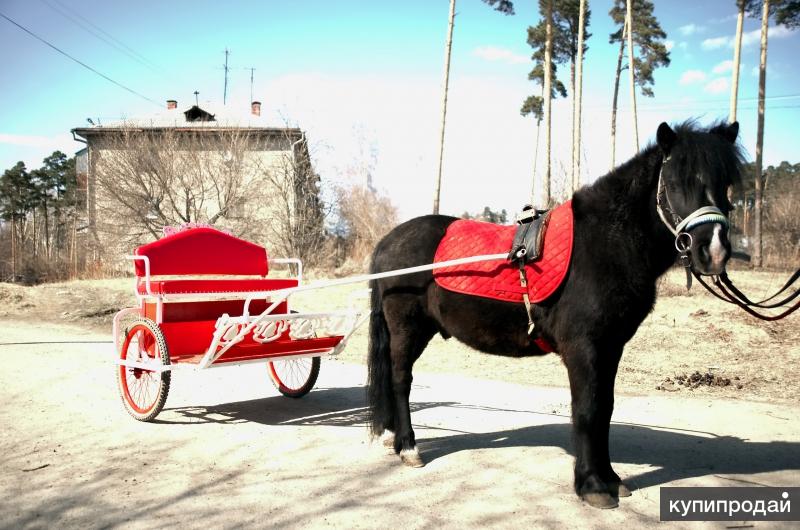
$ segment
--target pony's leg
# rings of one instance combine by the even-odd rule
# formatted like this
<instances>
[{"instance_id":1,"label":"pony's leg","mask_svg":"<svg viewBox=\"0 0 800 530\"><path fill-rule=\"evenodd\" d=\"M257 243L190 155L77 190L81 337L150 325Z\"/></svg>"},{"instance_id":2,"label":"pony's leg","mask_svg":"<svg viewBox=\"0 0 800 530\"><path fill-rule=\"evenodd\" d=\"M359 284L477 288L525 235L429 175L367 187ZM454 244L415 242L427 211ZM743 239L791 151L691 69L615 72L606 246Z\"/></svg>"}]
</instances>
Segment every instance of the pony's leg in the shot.
<instances>
[{"instance_id":1,"label":"pony's leg","mask_svg":"<svg viewBox=\"0 0 800 530\"><path fill-rule=\"evenodd\" d=\"M614 382L622 348L606 348L601 351L592 346L585 345L579 348L566 348L563 357L568 370L572 399L572 412L573 436L576 456L575 467L575 492L590 505L601 508L612 508L618 506L617 495L627 496L629 492L611 466L608 448L609 427L614 403Z\"/></svg>"},{"instance_id":2,"label":"pony's leg","mask_svg":"<svg viewBox=\"0 0 800 530\"><path fill-rule=\"evenodd\" d=\"M414 467L422 467L424 463L419 455L411 422L409 398L411 389L413 364L425 348L435 332L431 325L422 317L416 317L416 311L409 311L409 304L402 304L396 299L392 301L386 300L383 306L387 316L390 338L390 353L392 369L392 385L396 410L395 417L395 430L393 444L394 452L399 455L404 464Z\"/></svg>"}]
</instances>

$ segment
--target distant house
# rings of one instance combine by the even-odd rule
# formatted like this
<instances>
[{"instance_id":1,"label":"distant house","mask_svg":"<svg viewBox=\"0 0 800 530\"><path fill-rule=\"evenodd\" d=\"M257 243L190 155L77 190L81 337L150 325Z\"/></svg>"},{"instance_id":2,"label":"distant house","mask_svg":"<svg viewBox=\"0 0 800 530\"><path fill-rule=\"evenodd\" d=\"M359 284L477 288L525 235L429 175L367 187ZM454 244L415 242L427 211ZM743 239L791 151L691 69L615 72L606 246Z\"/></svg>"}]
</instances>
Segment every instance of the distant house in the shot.
<instances>
[{"instance_id":1,"label":"distant house","mask_svg":"<svg viewBox=\"0 0 800 530\"><path fill-rule=\"evenodd\" d=\"M111 123L97 123L72 129L73 137L87 146L76 153L76 167L86 190L86 210L90 258L97 260L129 253L133 246L159 237L162 226L190 222L211 223L285 252L293 251L281 240L281 234L294 230L301 221L307 229L322 230L321 214L310 223L302 209L319 208L317 177L312 170L305 135L299 128L267 126L261 114L261 104L255 100L242 114L226 108L218 110L193 105L181 112L175 100L168 100L165 113Z\"/></svg>"}]
</instances>

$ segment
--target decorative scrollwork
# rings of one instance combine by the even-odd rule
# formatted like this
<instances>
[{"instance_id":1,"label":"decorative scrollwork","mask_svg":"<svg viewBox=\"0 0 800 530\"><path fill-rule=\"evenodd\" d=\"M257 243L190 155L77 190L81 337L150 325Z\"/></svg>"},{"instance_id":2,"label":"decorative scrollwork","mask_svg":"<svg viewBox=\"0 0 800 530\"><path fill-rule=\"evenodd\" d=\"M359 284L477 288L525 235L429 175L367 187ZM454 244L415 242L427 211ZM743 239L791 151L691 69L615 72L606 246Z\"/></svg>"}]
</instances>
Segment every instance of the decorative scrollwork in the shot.
<instances>
[{"instance_id":1,"label":"decorative scrollwork","mask_svg":"<svg viewBox=\"0 0 800 530\"><path fill-rule=\"evenodd\" d=\"M244 338L239 336L240 326L238 323L230 321L227 315L223 315L216 323L216 327L215 336L219 336L219 340L218 344L223 347L230 346L239 342Z\"/></svg>"},{"instance_id":2,"label":"decorative scrollwork","mask_svg":"<svg viewBox=\"0 0 800 530\"><path fill-rule=\"evenodd\" d=\"M263 322L256 326L253 331L253 340L260 343L267 343L276 340L282 336L289 326L289 323L285 320L274 320Z\"/></svg>"},{"instance_id":3,"label":"decorative scrollwork","mask_svg":"<svg viewBox=\"0 0 800 530\"><path fill-rule=\"evenodd\" d=\"M317 335L314 321L318 319L294 319L291 324L289 336L293 339L306 339L313 338Z\"/></svg>"}]
</instances>

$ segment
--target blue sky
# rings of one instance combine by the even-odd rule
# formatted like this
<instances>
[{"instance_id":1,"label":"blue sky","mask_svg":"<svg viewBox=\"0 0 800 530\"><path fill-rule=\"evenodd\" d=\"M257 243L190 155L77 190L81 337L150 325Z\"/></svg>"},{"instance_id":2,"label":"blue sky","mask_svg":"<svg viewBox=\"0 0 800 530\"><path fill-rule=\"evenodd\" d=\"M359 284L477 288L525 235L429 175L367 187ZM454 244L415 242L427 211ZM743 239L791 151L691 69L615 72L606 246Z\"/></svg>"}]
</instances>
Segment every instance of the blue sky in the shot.
<instances>
[{"instance_id":1,"label":"blue sky","mask_svg":"<svg viewBox=\"0 0 800 530\"><path fill-rule=\"evenodd\" d=\"M246 109L250 96L249 67L255 67L254 98L263 101L265 114L278 126L287 121L308 131L317 167L327 184L360 180L368 169L375 183L400 206L403 218L428 212L437 164L442 72L448 0L389 2L322 1L269 2L0 0L0 11L69 54L155 102L135 96L79 66L0 18L0 170L22 160L34 168L56 147L71 154L82 146L72 141L69 129L85 125L88 117L101 122L160 112L166 99L177 99L182 109L192 104L197 89L200 101L219 107L222 101L224 48L231 49L229 107ZM498 14L478 0L458 0L454 39L442 197L442 211L455 214L490 207L517 210L530 196L536 135L534 120L518 115L523 98L539 90L528 78L530 49L525 42L527 26L539 21L534 1L517 2L515 16ZM650 141L659 122L697 118L703 123L727 116L735 14L735 1L656 1L656 13L671 45L672 65L655 73L655 98L638 98L641 144ZM592 17L585 66L583 180L588 183L608 170L610 109L617 49L608 44L610 2L589 1ZM772 27L768 60L765 158L768 163L800 161L795 145L800 119L800 76L795 55L800 48L800 33ZM755 148L759 20L746 20L739 98L742 142L752 158ZM553 151L555 180L569 171L570 101L562 99L554 105ZM634 154L627 82L620 92L617 162ZM568 82L566 65L560 70L563 81Z\"/></svg>"}]
</instances>

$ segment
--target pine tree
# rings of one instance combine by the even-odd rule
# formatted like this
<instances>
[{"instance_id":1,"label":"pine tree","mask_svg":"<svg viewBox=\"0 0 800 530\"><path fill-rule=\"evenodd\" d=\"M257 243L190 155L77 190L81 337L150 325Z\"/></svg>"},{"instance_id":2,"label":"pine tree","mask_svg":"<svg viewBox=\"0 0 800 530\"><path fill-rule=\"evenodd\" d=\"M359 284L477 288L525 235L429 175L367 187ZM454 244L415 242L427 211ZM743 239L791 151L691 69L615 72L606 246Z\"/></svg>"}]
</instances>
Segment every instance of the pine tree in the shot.
<instances>
[{"instance_id":1,"label":"pine tree","mask_svg":"<svg viewBox=\"0 0 800 530\"><path fill-rule=\"evenodd\" d=\"M11 168L5 171L0 178L0 219L10 222L11 232L10 236L12 281L16 281L18 270L17 266L20 261L21 248L24 244L24 222L35 201L36 192L31 180L31 176L24 163L20 161Z\"/></svg>"},{"instance_id":2,"label":"pine tree","mask_svg":"<svg viewBox=\"0 0 800 530\"><path fill-rule=\"evenodd\" d=\"M653 73L656 68L670 65L669 53L664 43L667 36L661 27L653 12L654 8L653 3L649 0L633 0L631 17L633 26L632 39L635 46L638 50L638 56L633 59L635 83L643 96L650 97L654 95L652 87L654 83ZM611 143L611 165L613 170L615 163L616 118L617 112L620 74L629 66L623 66L622 59L626 44L627 32L627 26L625 22L626 8L626 0L615 0L614 7L608 12L619 29L609 36L609 43L614 44L619 43L619 52L616 71L614 94L612 104Z\"/></svg>"},{"instance_id":3,"label":"pine tree","mask_svg":"<svg viewBox=\"0 0 800 530\"><path fill-rule=\"evenodd\" d=\"M568 46L568 38L562 27L554 23L547 24L555 18L547 15L552 12L552 6L553 0L539 0L540 11L543 15L542 19L537 25L528 28L528 43L534 50L532 57L534 67L527 79L539 82L541 89L541 96L532 95L526 98L522 105L520 112L524 116L531 114L537 119L537 136L534 161L534 184L536 180L536 172L538 153L539 133L541 121L545 120L545 152L546 160L543 180L544 194L544 202L549 204L550 198L550 101L558 96L567 97L567 91L564 85L557 77L557 65L569 61ZM545 75L546 69L545 64L549 64L549 75ZM549 93L549 98L544 98L545 92ZM532 191L531 201L535 203Z\"/></svg>"},{"instance_id":4,"label":"pine tree","mask_svg":"<svg viewBox=\"0 0 800 530\"><path fill-rule=\"evenodd\" d=\"M586 31L592 12L586 7L586 0L559 0L557 11L566 28L568 39L568 54L570 58L571 68L570 80L572 96L573 139L572 165L572 192L576 191L580 185L580 146L582 91L582 76L583 54L589 49L585 43L592 35Z\"/></svg>"}]
</instances>

